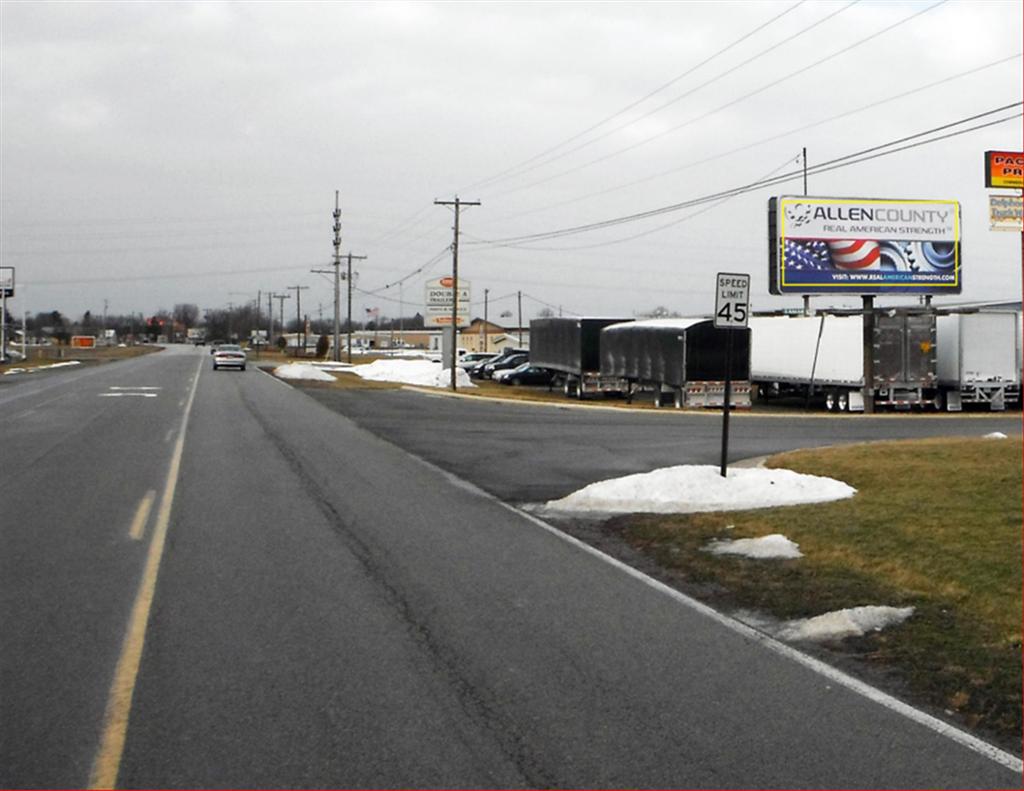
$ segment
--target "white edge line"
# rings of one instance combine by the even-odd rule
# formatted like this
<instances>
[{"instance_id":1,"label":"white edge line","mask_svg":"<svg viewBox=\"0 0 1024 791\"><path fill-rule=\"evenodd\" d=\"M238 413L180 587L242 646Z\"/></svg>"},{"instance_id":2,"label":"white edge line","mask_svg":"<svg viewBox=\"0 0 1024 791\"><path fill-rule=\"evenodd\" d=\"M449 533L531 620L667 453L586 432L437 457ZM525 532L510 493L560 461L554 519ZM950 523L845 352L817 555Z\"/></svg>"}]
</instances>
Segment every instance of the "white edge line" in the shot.
<instances>
[{"instance_id":1,"label":"white edge line","mask_svg":"<svg viewBox=\"0 0 1024 791\"><path fill-rule=\"evenodd\" d=\"M274 381L290 389L295 390L296 388L292 385L286 381L276 376L271 372L265 370L257 365L256 369Z\"/></svg>"},{"instance_id":2,"label":"white edge line","mask_svg":"<svg viewBox=\"0 0 1024 791\"><path fill-rule=\"evenodd\" d=\"M569 544L601 560L681 604L711 619L746 638L758 642L770 651L797 663L841 686L977 753L1019 774L1024 772L1024 761L997 747L954 726L901 701L886 693L794 648L683 593L661 582L551 525L543 520L504 501L494 495L418 456L399 448L402 452L437 472L458 486L485 498L522 517Z\"/></svg>"},{"instance_id":3,"label":"white edge line","mask_svg":"<svg viewBox=\"0 0 1024 791\"><path fill-rule=\"evenodd\" d=\"M1019 774L1024 773L1024 761L993 745L931 715L919 710L868 684L855 678L709 606L657 580L549 524L541 519L506 502L476 485L383 438L373 435L379 441L392 447L461 488L495 503L527 520L565 542L605 562L680 604L705 616L736 633L760 644L774 653L803 666L832 682L857 694ZM294 390L293 386L268 373L271 378Z\"/></svg>"}]
</instances>

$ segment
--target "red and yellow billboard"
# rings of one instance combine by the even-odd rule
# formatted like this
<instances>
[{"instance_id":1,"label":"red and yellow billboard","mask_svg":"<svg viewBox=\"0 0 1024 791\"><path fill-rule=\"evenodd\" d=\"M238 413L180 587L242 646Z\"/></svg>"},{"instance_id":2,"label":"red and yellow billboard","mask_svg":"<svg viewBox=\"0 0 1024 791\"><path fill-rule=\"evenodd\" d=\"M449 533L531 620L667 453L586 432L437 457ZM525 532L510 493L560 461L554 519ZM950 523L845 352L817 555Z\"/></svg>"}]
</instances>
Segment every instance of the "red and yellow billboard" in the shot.
<instances>
[{"instance_id":1,"label":"red and yellow billboard","mask_svg":"<svg viewBox=\"0 0 1024 791\"><path fill-rule=\"evenodd\" d=\"M999 188L1024 189L1024 152L985 151L985 186L989 188Z\"/></svg>"}]
</instances>

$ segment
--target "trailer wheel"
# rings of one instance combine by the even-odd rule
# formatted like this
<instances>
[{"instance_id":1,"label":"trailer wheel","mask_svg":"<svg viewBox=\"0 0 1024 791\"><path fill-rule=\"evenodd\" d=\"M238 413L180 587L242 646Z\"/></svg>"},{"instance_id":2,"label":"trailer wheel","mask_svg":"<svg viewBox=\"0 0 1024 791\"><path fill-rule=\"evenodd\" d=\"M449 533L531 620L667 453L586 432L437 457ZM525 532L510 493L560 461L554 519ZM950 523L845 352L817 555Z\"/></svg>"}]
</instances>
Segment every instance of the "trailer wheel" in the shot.
<instances>
[{"instance_id":1,"label":"trailer wheel","mask_svg":"<svg viewBox=\"0 0 1024 791\"><path fill-rule=\"evenodd\" d=\"M674 392L674 405L676 409L682 409L684 405L685 398L684 397L684 393L682 388L676 388Z\"/></svg>"},{"instance_id":2,"label":"trailer wheel","mask_svg":"<svg viewBox=\"0 0 1024 791\"><path fill-rule=\"evenodd\" d=\"M827 390L825 396L825 406L827 411L831 412L835 412L837 407L837 396L835 390Z\"/></svg>"},{"instance_id":3,"label":"trailer wheel","mask_svg":"<svg viewBox=\"0 0 1024 791\"><path fill-rule=\"evenodd\" d=\"M572 382L572 378L567 376L564 382L563 388L563 392L566 397L571 397L573 394Z\"/></svg>"},{"instance_id":4,"label":"trailer wheel","mask_svg":"<svg viewBox=\"0 0 1024 791\"><path fill-rule=\"evenodd\" d=\"M850 403L849 394L847 391L840 391L837 398L837 411L845 413L849 411L849 407Z\"/></svg>"}]
</instances>

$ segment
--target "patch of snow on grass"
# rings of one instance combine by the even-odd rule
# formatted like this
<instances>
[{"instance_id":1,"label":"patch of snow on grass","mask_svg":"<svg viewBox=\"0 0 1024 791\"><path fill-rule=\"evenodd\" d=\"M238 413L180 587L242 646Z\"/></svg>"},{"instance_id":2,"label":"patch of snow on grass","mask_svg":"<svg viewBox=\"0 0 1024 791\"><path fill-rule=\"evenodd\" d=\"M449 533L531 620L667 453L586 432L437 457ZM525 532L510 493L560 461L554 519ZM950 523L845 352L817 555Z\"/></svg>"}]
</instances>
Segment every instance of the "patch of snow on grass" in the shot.
<instances>
[{"instance_id":1,"label":"patch of snow on grass","mask_svg":"<svg viewBox=\"0 0 1024 791\"><path fill-rule=\"evenodd\" d=\"M616 513L685 513L751 509L833 501L852 497L857 490L835 479L796 473L788 469L736 468L728 470L728 478L721 478L718 467L710 465L681 465L592 484L561 499L548 502L545 507L557 511Z\"/></svg>"},{"instance_id":2,"label":"patch of snow on grass","mask_svg":"<svg viewBox=\"0 0 1024 791\"><path fill-rule=\"evenodd\" d=\"M799 545L780 534L772 534L763 537L732 540L723 540L711 542L705 550L717 555L723 554L738 555L758 559L787 559L803 557L803 553L799 551Z\"/></svg>"},{"instance_id":3,"label":"patch of snow on grass","mask_svg":"<svg viewBox=\"0 0 1024 791\"><path fill-rule=\"evenodd\" d=\"M1007 435L1001 432L996 431L987 434L982 438L989 439L1008 439Z\"/></svg>"},{"instance_id":4,"label":"patch of snow on grass","mask_svg":"<svg viewBox=\"0 0 1024 791\"><path fill-rule=\"evenodd\" d=\"M378 360L368 364L354 367L349 371L369 381L387 381L422 386L443 388L451 385L451 369L442 369L438 363L427 360L390 360ZM457 386L463 388L472 388L476 387L464 370L456 368Z\"/></svg>"},{"instance_id":5,"label":"patch of snow on grass","mask_svg":"<svg viewBox=\"0 0 1024 791\"><path fill-rule=\"evenodd\" d=\"M290 363L277 367L274 371L274 375L282 379L295 380L330 381L336 381L336 377L310 364L298 363Z\"/></svg>"},{"instance_id":6,"label":"patch of snow on grass","mask_svg":"<svg viewBox=\"0 0 1024 791\"><path fill-rule=\"evenodd\" d=\"M909 618L914 612L914 607L862 606L826 613L812 618L789 621L782 624L774 634L778 639L789 641L815 641L834 640L854 636L860 636L871 631L879 631L887 627L900 624Z\"/></svg>"}]
</instances>

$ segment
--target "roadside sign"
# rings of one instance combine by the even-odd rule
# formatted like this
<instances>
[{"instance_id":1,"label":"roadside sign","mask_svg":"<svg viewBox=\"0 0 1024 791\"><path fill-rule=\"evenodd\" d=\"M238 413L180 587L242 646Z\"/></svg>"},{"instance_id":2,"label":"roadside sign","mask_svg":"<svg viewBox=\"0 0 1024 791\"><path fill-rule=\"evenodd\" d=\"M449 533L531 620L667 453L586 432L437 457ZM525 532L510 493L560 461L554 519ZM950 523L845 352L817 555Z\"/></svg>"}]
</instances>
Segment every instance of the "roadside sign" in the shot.
<instances>
[{"instance_id":1,"label":"roadside sign","mask_svg":"<svg viewBox=\"0 0 1024 791\"><path fill-rule=\"evenodd\" d=\"M14 267L0 267L0 291L4 297L13 297L15 294L15 271Z\"/></svg>"},{"instance_id":2,"label":"roadside sign","mask_svg":"<svg viewBox=\"0 0 1024 791\"><path fill-rule=\"evenodd\" d=\"M1016 195L989 195L990 215L990 231L1009 231L1019 233L1024 232L1024 197Z\"/></svg>"},{"instance_id":3,"label":"roadside sign","mask_svg":"<svg viewBox=\"0 0 1024 791\"><path fill-rule=\"evenodd\" d=\"M748 327L749 312L750 274L718 273L716 277L716 299L713 326L719 329L742 329Z\"/></svg>"},{"instance_id":4,"label":"roadside sign","mask_svg":"<svg viewBox=\"0 0 1024 791\"><path fill-rule=\"evenodd\" d=\"M730 330L748 328L749 312L750 274L737 273L718 273L716 277L715 296L715 310L713 324L714 328ZM721 477L727 477L729 422L732 392L733 341L734 333L729 331L727 335L722 432L720 470Z\"/></svg>"},{"instance_id":5,"label":"roadside sign","mask_svg":"<svg viewBox=\"0 0 1024 791\"><path fill-rule=\"evenodd\" d=\"M453 282L451 276L447 276L428 281L425 288L425 326L451 326L452 322L453 292ZM468 324L471 298L471 283L467 280L459 277L458 288L458 325L463 326Z\"/></svg>"},{"instance_id":6,"label":"roadside sign","mask_svg":"<svg viewBox=\"0 0 1024 791\"><path fill-rule=\"evenodd\" d=\"M1024 188L1024 153L1020 152L992 151L985 151L985 187L990 188L1001 188L1020 189Z\"/></svg>"}]
</instances>

